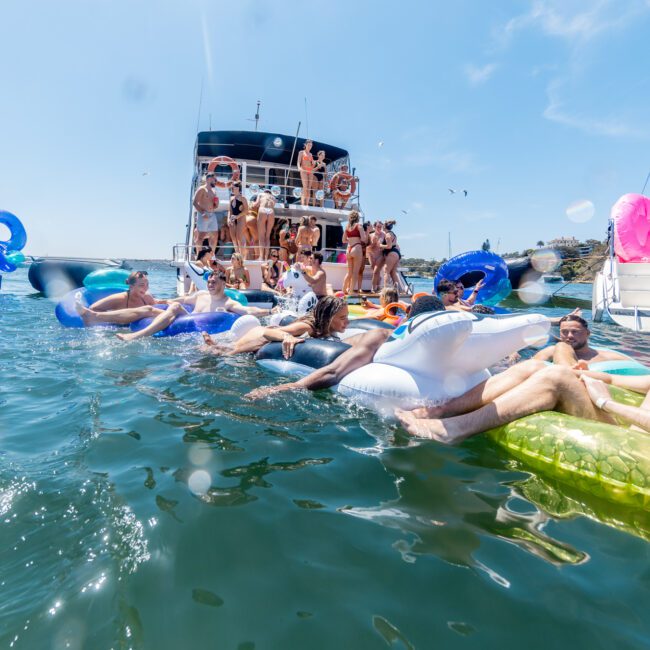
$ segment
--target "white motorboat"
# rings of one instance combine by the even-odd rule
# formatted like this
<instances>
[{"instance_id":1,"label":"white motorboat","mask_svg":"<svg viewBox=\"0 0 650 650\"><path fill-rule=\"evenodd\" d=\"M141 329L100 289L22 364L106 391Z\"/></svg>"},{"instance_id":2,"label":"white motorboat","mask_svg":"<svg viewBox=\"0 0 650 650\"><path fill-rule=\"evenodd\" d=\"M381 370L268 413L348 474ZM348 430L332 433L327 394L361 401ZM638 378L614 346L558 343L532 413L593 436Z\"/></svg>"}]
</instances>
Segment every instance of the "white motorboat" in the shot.
<instances>
[{"instance_id":1,"label":"white motorboat","mask_svg":"<svg viewBox=\"0 0 650 650\"><path fill-rule=\"evenodd\" d=\"M634 245L639 247L645 240L641 227L648 223L645 213L637 211L634 215L637 204L641 205L648 200L640 195L625 195L612 207L612 217L609 223L609 253L600 272L594 277L592 299L592 317L597 323L607 317L619 325L636 332L650 332L650 263L643 261L648 259L647 251L642 250L632 257L626 249L624 259L632 261L621 261L621 256L617 252L619 246L625 246L622 242L631 236ZM634 217L641 217L637 222L633 221Z\"/></svg>"}]
</instances>

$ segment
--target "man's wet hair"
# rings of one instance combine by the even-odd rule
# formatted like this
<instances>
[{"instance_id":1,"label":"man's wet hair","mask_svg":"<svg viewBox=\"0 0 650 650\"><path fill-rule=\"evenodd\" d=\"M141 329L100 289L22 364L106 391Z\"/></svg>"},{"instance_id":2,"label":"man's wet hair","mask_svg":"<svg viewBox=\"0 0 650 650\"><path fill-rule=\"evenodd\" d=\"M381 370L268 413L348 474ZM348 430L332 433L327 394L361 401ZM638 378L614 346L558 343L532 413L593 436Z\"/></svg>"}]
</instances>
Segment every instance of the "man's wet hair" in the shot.
<instances>
[{"instance_id":1,"label":"man's wet hair","mask_svg":"<svg viewBox=\"0 0 650 650\"><path fill-rule=\"evenodd\" d=\"M472 306L471 311L472 313L488 315L491 315L496 313L494 309L488 306L480 304Z\"/></svg>"},{"instance_id":2,"label":"man's wet hair","mask_svg":"<svg viewBox=\"0 0 650 650\"><path fill-rule=\"evenodd\" d=\"M559 322L559 326L560 325L565 322L577 322L581 324L585 329L589 329L587 321L581 317L575 314L568 314L561 318Z\"/></svg>"},{"instance_id":3,"label":"man's wet hair","mask_svg":"<svg viewBox=\"0 0 650 650\"><path fill-rule=\"evenodd\" d=\"M318 260L318 261L321 265L323 261L323 255L319 252L314 252L312 256L314 258L312 259Z\"/></svg>"},{"instance_id":4,"label":"man's wet hair","mask_svg":"<svg viewBox=\"0 0 650 650\"><path fill-rule=\"evenodd\" d=\"M213 276L225 282L226 280L226 276L224 272L220 270L213 270L208 277L208 279Z\"/></svg>"},{"instance_id":5,"label":"man's wet hair","mask_svg":"<svg viewBox=\"0 0 650 650\"><path fill-rule=\"evenodd\" d=\"M412 305L407 318L411 319L421 314L426 313L440 311L445 311L445 307L438 297L432 295L430 296L423 296L417 299Z\"/></svg>"},{"instance_id":6,"label":"man's wet hair","mask_svg":"<svg viewBox=\"0 0 650 650\"><path fill-rule=\"evenodd\" d=\"M456 282L447 279L443 279L439 281L436 291L440 295L442 295L456 290Z\"/></svg>"}]
</instances>

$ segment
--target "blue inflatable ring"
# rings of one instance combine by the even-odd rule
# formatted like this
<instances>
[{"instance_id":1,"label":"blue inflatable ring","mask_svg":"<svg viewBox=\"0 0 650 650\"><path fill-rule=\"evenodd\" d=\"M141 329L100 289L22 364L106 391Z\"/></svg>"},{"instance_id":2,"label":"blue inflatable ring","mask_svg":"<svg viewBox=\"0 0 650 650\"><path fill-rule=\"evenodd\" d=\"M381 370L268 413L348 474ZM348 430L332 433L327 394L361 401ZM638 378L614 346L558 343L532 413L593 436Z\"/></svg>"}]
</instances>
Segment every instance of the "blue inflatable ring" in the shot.
<instances>
[{"instance_id":1,"label":"blue inflatable ring","mask_svg":"<svg viewBox=\"0 0 650 650\"><path fill-rule=\"evenodd\" d=\"M83 306L88 307L97 301L119 292L125 291L123 287L115 287L109 288L104 287L96 288L74 289L67 293L55 307L55 314L57 319L63 326L73 328L84 328L86 325L78 313L75 308L76 298L77 294L80 294L80 301ZM100 323L92 326L95 327L105 327L114 328L118 326L114 324Z\"/></svg>"},{"instance_id":2,"label":"blue inflatable ring","mask_svg":"<svg viewBox=\"0 0 650 650\"><path fill-rule=\"evenodd\" d=\"M434 291L437 291L438 283L443 279L462 282L466 288L463 298L468 298L471 294L471 288L482 279L484 283L477 296L476 302L490 306L495 305L504 299L510 294L512 289L509 278L507 264L500 256L488 251L469 251L456 256L441 265L434 280Z\"/></svg>"},{"instance_id":3,"label":"blue inflatable ring","mask_svg":"<svg viewBox=\"0 0 650 650\"><path fill-rule=\"evenodd\" d=\"M175 336L180 334L204 332L211 334L216 334L230 330L234 322L240 317L237 313L225 312L214 312L194 314L179 317L166 328L163 330L154 334L153 337L160 337ZM153 319L149 318L145 318L135 322L130 325L131 331L139 331L143 329L151 323ZM184 305L185 308L189 310L187 305Z\"/></svg>"},{"instance_id":4,"label":"blue inflatable ring","mask_svg":"<svg viewBox=\"0 0 650 650\"><path fill-rule=\"evenodd\" d=\"M8 241L0 240L0 271L7 272L11 272L16 270L17 264L11 259L11 255L23 249L27 241L27 237L25 229L19 219L13 214L7 211L0 210L0 223L6 226L10 232L10 237Z\"/></svg>"}]
</instances>

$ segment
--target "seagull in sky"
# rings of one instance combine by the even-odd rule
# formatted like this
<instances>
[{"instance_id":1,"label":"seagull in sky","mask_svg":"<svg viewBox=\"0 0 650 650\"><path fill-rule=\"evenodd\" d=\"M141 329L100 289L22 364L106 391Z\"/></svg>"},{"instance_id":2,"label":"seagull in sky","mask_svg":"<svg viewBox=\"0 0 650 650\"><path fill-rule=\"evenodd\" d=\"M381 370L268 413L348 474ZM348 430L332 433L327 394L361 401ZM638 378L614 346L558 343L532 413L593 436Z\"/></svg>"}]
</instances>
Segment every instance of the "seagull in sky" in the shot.
<instances>
[{"instance_id":1,"label":"seagull in sky","mask_svg":"<svg viewBox=\"0 0 650 650\"><path fill-rule=\"evenodd\" d=\"M448 190L451 194L455 194L456 192L456 190L451 188L448 188Z\"/></svg>"},{"instance_id":2,"label":"seagull in sky","mask_svg":"<svg viewBox=\"0 0 650 650\"><path fill-rule=\"evenodd\" d=\"M382 148L384 144L384 141L379 141L378 144L378 148Z\"/></svg>"},{"instance_id":3,"label":"seagull in sky","mask_svg":"<svg viewBox=\"0 0 650 650\"><path fill-rule=\"evenodd\" d=\"M149 172L148 171L144 171L143 173L142 171L142 176L148 176L149 174Z\"/></svg>"},{"instance_id":4,"label":"seagull in sky","mask_svg":"<svg viewBox=\"0 0 650 650\"><path fill-rule=\"evenodd\" d=\"M408 211L407 210L403 210L402 208L401 212L406 215L408 214Z\"/></svg>"},{"instance_id":5,"label":"seagull in sky","mask_svg":"<svg viewBox=\"0 0 650 650\"><path fill-rule=\"evenodd\" d=\"M468 193L468 191L467 190L463 190L464 196L467 197Z\"/></svg>"}]
</instances>

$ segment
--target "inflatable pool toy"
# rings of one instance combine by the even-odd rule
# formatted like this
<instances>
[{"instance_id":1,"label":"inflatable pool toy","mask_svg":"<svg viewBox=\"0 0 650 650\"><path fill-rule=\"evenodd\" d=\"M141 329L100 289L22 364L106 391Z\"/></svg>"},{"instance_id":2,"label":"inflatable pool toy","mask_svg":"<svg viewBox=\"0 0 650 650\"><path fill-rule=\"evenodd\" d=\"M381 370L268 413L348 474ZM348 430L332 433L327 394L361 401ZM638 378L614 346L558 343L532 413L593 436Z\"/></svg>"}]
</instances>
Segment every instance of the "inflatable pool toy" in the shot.
<instances>
[{"instance_id":1,"label":"inflatable pool toy","mask_svg":"<svg viewBox=\"0 0 650 650\"><path fill-rule=\"evenodd\" d=\"M358 369L346 376L337 387L338 392L373 408L381 410L396 405L406 408L424 403L442 403L462 394L490 376L488 368L513 352L546 339L550 325L547 318L539 314L478 318L470 313L449 311L422 314L399 326L376 353L372 363ZM270 349L257 356L262 365L274 370L279 367L269 359ZM330 341L314 340L310 345L330 346ZM289 361L281 366L284 372L291 368Z\"/></svg>"},{"instance_id":2,"label":"inflatable pool toy","mask_svg":"<svg viewBox=\"0 0 650 650\"><path fill-rule=\"evenodd\" d=\"M185 316L180 316L175 320L166 328L152 335L154 338L167 337L190 333L206 332L209 334L216 334L230 330L233 325L240 316L231 312L223 311L217 312L201 313L195 314L191 313ZM144 318L133 323L129 326L131 331L136 332L141 330L148 326L153 320L152 318ZM183 305L187 310L191 310L191 306Z\"/></svg>"},{"instance_id":3,"label":"inflatable pool toy","mask_svg":"<svg viewBox=\"0 0 650 650\"><path fill-rule=\"evenodd\" d=\"M650 504L650 434L626 427L601 423L554 412L542 412L525 417L488 432L488 436L514 456L531 467L572 486L600 497L620 503L647 508ZM639 405L643 397L622 389L611 388L612 397L618 401Z\"/></svg>"},{"instance_id":4,"label":"inflatable pool toy","mask_svg":"<svg viewBox=\"0 0 650 650\"><path fill-rule=\"evenodd\" d=\"M49 297L61 297L68 293L71 289L83 287L83 281L87 275L99 269L121 269L125 263L112 261L102 262L92 262L76 259L54 260L38 259L29 266L28 278L33 288Z\"/></svg>"},{"instance_id":5,"label":"inflatable pool toy","mask_svg":"<svg viewBox=\"0 0 650 650\"><path fill-rule=\"evenodd\" d=\"M256 317L250 314L246 314L239 317L232 325L229 332L230 335L233 340L238 340L244 336L250 331L256 327L261 326L260 320Z\"/></svg>"},{"instance_id":6,"label":"inflatable pool toy","mask_svg":"<svg viewBox=\"0 0 650 650\"><path fill-rule=\"evenodd\" d=\"M64 327L75 328L83 328L87 327L75 308L76 301L79 300L84 307L88 307L97 301L125 290L124 288L90 287L91 288L74 289L66 294L59 303L55 306L55 315L57 319ZM115 324L98 323L90 327L105 327L114 328L119 326Z\"/></svg>"},{"instance_id":7,"label":"inflatable pool toy","mask_svg":"<svg viewBox=\"0 0 650 650\"><path fill-rule=\"evenodd\" d=\"M630 193L619 198L612 208L611 217L614 222L614 249L619 262L628 263L645 263L650 262L650 199L642 195Z\"/></svg>"},{"instance_id":8,"label":"inflatable pool toy","mask_svg":"<svg viewBox=\"0 0 650 650\"><path fill-rule=\"evenodd\" d=\"M5 272L13 272L25 259L24 255L20 252L26 244L27 240L26 232L20 220L13 214L7 211L0 210L0 223L8 228L10 233L8 241L0 240L0 271Z\"/></svg>"},{"instance_id":9,"label":"inflatable pool toy","mask_svg":"<svg viewBox=\"0 0 650 650\"><path fill-rule=\"evenodd\" d=\"M375 318L378 320L386 322L393 326L399 325L406 316L408 309L407 305L400 302L390 303L383 308L379 305L367 301L361 304L348 305L349 316L351 320L362 318ZM381 309L383 313L379 316L370 316L368 312L376 312Z\"/></svg>"},{"instance_id":10,"label":"inflatable pool toy","mask_svg":"<svg viewBox=\"0 0 650 650\"><path fill-rule=\"evenodd\" d=\"M120 268L103 268L90 272L83 280L83 286L87 288L118 288L123 291L126 290L126 283L132 271Z\"/></svg>"},{"instance_id":11,"label":"inflatable pool toy","mask_svg":"<svg viewBox=\"0 0 650 650\"><path fill-rule=\"evenodd\" d=\"M462 298L467 299L471 294L470 289L482 279L484 283L477 296L476 302L490 306L495 305L509 295L512 290L508 273L508 267L504 259L490 251L469 251L456 256L441 265L434 280L434 291L437 291L438 282L443 279L462 282L467 289Z\"/></svg>"},{"instance_id":12,"label":"inflatable pool toy","mask_svg":"<svg viewBox=\"0 0 650 650\"><path fill-rule=\"evenodd\" d=\"M303 315L309 312L317 305L318 299L316 295L313 291L308 291L299 301L297 307L297 311L298 315Z\"/></svg>"},{"instance_id":13,"label":"inflatable pool toy","mask_svg":"<svg viewBox=\"0 0 650 650\"><path fill-rule=\"evenodd\" d=\"M305 279L303 273L294 266L289 267L281 277L282 284L285 289L292 289L292 296L299 300L312 290L310 286Z\"/></svg>"}]
</instances>

